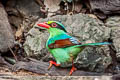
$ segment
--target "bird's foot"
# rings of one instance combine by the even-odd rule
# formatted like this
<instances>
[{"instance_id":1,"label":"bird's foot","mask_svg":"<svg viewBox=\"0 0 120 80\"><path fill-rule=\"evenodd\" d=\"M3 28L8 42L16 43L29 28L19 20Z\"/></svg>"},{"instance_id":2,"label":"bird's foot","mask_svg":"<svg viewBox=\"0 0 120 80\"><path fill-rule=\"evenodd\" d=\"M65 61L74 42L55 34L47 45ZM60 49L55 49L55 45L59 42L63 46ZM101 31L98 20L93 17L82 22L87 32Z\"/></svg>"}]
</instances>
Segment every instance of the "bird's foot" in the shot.
<instances>
[{"instance_id":1,"label":"bird's foot","mask_svg":"<svg viewBox=\"0 0 120 80\"><path fill-rule=\"evenodd\" d=\"M53 66L51 65L60 66L60 64L57 64L57 63L53 61L49 61L50 65L49 64L48 70Z\"/></svg>"},{"instance_id":2,"label":"bird's foot","mask_svg":"<svg viewBox=\"0 0 120 80\"><path fill-rule=\"evenodd\" d=\"M77 70L77 67L76 69L73 65L69 73L69 75L72 75L73 72Z\"/></svg>"}]
</instances>

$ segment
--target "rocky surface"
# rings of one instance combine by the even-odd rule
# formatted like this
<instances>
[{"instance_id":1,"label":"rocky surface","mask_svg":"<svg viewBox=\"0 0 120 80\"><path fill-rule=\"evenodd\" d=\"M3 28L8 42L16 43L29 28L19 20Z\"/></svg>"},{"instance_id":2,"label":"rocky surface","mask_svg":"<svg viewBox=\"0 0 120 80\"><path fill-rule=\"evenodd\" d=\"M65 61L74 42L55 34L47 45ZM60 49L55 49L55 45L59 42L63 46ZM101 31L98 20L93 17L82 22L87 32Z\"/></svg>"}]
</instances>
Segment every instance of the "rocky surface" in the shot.
<instances>
[{"instance_id":1,"label":"rocky surface","mask_svg":"<svg viewBox=\"0 0 120 80\"><path fill-rule=\"evenodd\" d=\"M109 39L107 38L110 38L110 28L106 27L105 27L103 23L97 19L93 18L88 15L82 14L78 14L76 15L71 15L73 16L67 15L57 16L49 18L44 19L40 19L37 23L46 21L50 20L54 20L61 21L65 26L67 30L70 35L75 37L79 39L83 44L86 43L102 42ZM76 67L80 69L83 68L87 69L85 70L101 72L105 71L105 70L110 63L111 65L111 58L109 54L110 52L108 46L103 46L105 47L98 47L94 48L88 47L78 55L77 59L75 61ZM27 56L41 55L37 57L39 57L39 59L49 59L45 55L47 54L47 50L43 51L45 48L45 43L48 37L48 32L46 30L38 29L34 27L28 33L24 46L25 52L26 50ZM46 57L44 58L40 56L44 56ZM41 52L42 51L44 52Z\"/></svg>"},{"instance_id":2,"label":"rocky surface","mask_svg":"<svg viewBox=\"0 0 120 80\"><path fill-rule=\"evenodd\" d=\"M89 0L91 8L91 9L99 18L104 19L108 16L107 15L119 13L118 14L120 13L120 1L118 0Z\"/></svg>"},{"instance_id":3,"label":"rocky surface","mask_svg":"<svg viewBox=\"0 0 120 80\"><path fill-rule=\"evenodd\" d=\"M14 36L10 25L7 17L7 13L6 13L2 4L0 2L0 52L5 52L9 50L9 46L11 49L14 45Z\"/></svg>"},{"instance_id":4,"label":"rocky surface","mask_svg":"<svg viewBox=\"0 0 120 80\"><path fill-rule=\"evenodd\" d=\"M54 59L49 53L45 47L45 43L49 35L47 31L42 29L35 28L36 24L34 27L33 26L38 18L39 20L38 22L42 22L50 20L55 20L59 21L64 24L68 31L68 34L75 37L80 40L83 44L86 43L101 42L106 41L109 39L113 41L114 50L112 51L111 50L110 46L94 47L86 47L83 52L80 53L74 62L78 70L72 75L85 75L87 76L92 73L92 75L102 74L104 73L95 73L98 72L102 72L106 71L106 67L108 70L112 64L111 71L111 73L117 72L118 74L117 75L113 75L113 78L118 80L120 74L118 73L120 69L119 62L116 61L111 58L115 58L115 54L117 56L117 60L120 61L120 28L120 16L113 16L108 18L105 22L105 24L95 17L87 14L77 14L76 13L77 10L77 13L91 13L91 11L95 14L101 19L104 19L108 17L108 16L115 15L120 13L120 1L118 0L88 0L82 1L74 0L61 0L64 1L68 1L64 3L58 0L50 0L52 1L46 0L0 0L0 54L7 51L14 46L14 37L13 32L16 33L15 36L16 37L18 36L21 40L17 40L19 45L19 41L20 43L20 47L19 51L14 51L17 48L13 48L13 51L16 54L16 53L21 55L24 56L24 51L21 44L23 44L25 40L21 41L24 36L25 37L26 37L24 48L27 55L27 57L33 57L37 59L42 60L37 62L28 60L29 62L24 61L18 62L14 65L14 67L5 60L7 59L3 57L7 54L0 56L0 66L2 66L2 69L0 68L0 80L6 80L10 79L13 80L15 79L20 80L18 79L23 80L27 79L32 80L34 79L39 80L48 79L48 80L52 78L57 80L62 79L67 79L72 80L81 79L81 77L57 77L43 76L38 77L34 76L26 76L23 73L23 77L21 76L16 76L8 70L4 70L6 71L10 73L11 74L6 74L5 72L1 72L5 67L9 67L10 68L12 67L17 70L22 70L20 69L31 71L30 75L32 74L32 72L38 73L42 73L45 75L49 75L45 73L49 73L51 75L65 75L69 72L69 68L57 68L53 66L51 70L49 71L47 70L48 66L48 62L42 62L45 61L49 61L50 59ZM82 79L89 80L87 79L94 80L111 80L111 76L107 77L86 77ZM45 19L39 19L40 18L45 18L48 14L48 17L50 13L54 15L51 15L56 17L49 17ZM86 7L87 6L88 8L88 3L90 3L89 11ZM65 14L69 14L70 11L70 14L76 14L77 15L62 15ZM26 35L26 33L32 26L33 28L29 31ZM110 55L110 51L113 52L113 55ZM89 71L96 71L94 72L87 72ZM17 54L18 59L20 58ZM77 2L78 6L76 4ZM57 14L62 14L60 15ZM12 30L11 28L12 25Z\"/></svg>"},{"instance_id":5,"label":"rocky surface","mask_svg":"<svg viewBox=\"0 0 120 80\"><path fill-rule=\"evenodd\" d=\"M111 28L111 39L113 40L113 44L116 50L116 56L120 62L120 22L119 24L120 20L120 16L114 16L112 17L111 17L107 19L105 24L106 26Z\"/></svg>"},{"instance_id":6,"label":"rocky surface","mask_svg":"<svg viewBox=\"0 0 120 80\"><path fill-rule=\"evenodd\" d=\"M55 15L55 11L56 13L59 9L60 11L60 6L59 6L61 2L61 0L44 0L45 10L48 10L48 17L53 16L51 15Z\"/></svg>"},{"instance_id":7,"label":"rocky surface","mask_svg":"<svg viewBox=\"0 0 120 80\"><path fill-rule=\"evenodd\" d=\"M60 79L65 80L112 80L111 76L90 76L92 77L88 76L78 76L80 77L76 76L63 76L65 77L61 76L63 77L59 76L2 76L0 79L0 80L8 80L9 77L9 80L62 80ZM116 79L115 79L113 80L118 80ZM6 79L6 78L7 78L8 79Z\"/></svg>"},{"instance_id":8,"label":"rocky surface","mask_svg":"<svg viewBox=\"0 0 120 80\"><path fill-rule=\"evenodd\" d=\"M48 34L46 30L44 33L39 31L40 30L36 28L32 28L28 33L26 39L26 41L24 45L24 48L28 56L33 56L34 55L35 57L35 53L36 54L42 54L38 57L42 56L42 57L48 53L45 51L43 52L41 51L45 49L45 44L47 40L48 36ZM31 37L32 37L32 38L31 39ZM36 55L36 56L37 56L38 55Z\"/></svg>"},{"instance_id":9,"label":"rocky surface","mask_svg":"<svg viewBox=\"0 0 120 80\"><path fill-rule=\"evenodd\" d=\"M82 76L83 77L78 76L80 77L72 76L73 77L68 76L70 77L66 76L62 77L58 76L59 77L53 76L54 77L49 76L35 77L32 76L31 79L28 80L35 80L33 79L40 80L52 80L50 79L55 80L62 80L60 79L65 80L112 80L110 76L106 76L98 77L100 76L92 77L88 77L90 76L86 77ZM28 78L28 77L25 78L24 76L24 79L21 77L21 79L20 80L29 79Z\"/></svg>"},{"instance_id":10,"label":"rocky surface","mask_svg":"<svg viewBox=\"0 0 120 80\"><path fill-rule=\"evenodd\" d=\"M28 30L26 29L32 27L35 22L38 18L43 17L41 18L45 17L44 12L43 14L40 10L41 4L40 6L37 2L37 0L25 0L27 1L23 0L8 0L6 4L6 7L5 8L8 14L10 23L11 23L13 29L17 29L21 27L21 26L25 28L24 30Z\"/></svg>"},{"instance_id":11,"label":"rocky surface","mask_svg":"<svg viewBox=\"0 0 120 80\"><path fill-rule=\"evenodd\" d=\"M20 70L24 70L39 74L43 75L47 75L46 74L50 76L68 76L69 73L71 68L63 68L52 66L51 69L48 70L49 62L45 62L36 60L31 58L27 59L30 61L23 61L25 62L20 61L15 64L12 68L12 72L13 71L19 72ZM101 73L91 72L80 70L75 70L77 71L73 72L72 76L100 76L104 75L107 76L111 76L111 74Z\"/></svg>"}]
</instances>

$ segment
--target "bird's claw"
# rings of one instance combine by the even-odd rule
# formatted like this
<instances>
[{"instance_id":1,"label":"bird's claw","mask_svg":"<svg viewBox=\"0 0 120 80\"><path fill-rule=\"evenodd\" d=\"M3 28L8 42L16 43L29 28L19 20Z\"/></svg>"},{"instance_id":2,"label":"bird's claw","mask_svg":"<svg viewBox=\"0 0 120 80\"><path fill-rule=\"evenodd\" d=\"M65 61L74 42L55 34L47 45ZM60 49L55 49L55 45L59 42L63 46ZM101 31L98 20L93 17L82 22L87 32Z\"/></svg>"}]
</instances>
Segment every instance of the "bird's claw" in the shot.
<instances>
[{"instance_id":1,"label":"bird's claw","mask_svg":"<svg viewBox=\"0 0 120 80\"><path fill-rule=\"evenodd\" d=\"M49 70L52 66L53 64L50 62L48 69Z\"/></svg>"},{"instance_id":2,"label":"bird's claw","mask_svg":"<svg viewBox=\"0 0 120 80\"><path fill-rule=\"evenodd\" d=\"M73 72L77 70L77 67L76 69L73 65L70 71L69 75L72 75Z\"/></svg>"},{"instance_id":3,"label":"bird's claw","mask_svg":"<svg viewBox=\"0 0 120 80\"><path fill-rule=\"evenodd\" d=\"M52 67L53 63L55 66L60 66L60 64L57 64L57 63L53 61L49 61L50 65L49 64L48 70Z\"/></svg>"}]
</instances>

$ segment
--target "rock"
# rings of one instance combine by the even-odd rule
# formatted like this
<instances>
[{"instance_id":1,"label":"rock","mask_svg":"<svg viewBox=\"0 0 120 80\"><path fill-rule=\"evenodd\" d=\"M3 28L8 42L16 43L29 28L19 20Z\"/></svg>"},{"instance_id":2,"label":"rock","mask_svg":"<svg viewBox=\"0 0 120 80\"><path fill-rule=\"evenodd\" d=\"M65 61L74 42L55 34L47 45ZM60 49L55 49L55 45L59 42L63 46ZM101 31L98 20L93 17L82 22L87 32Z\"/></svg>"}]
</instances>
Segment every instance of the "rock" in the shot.
<instances>
[{"instance_id":1,"label":"rock","mask_svg":"<svg viewBox=\"0 0 120 80\"><path fill-rule=\"evenodd\" d=\"M80 79L85 80L112 80L112 78L109 76L33 76L35 75L31 76L33 75L29 76L16 76L12 75L8 76L7 74L7 76L5 75L1 77L0 80L8 80L5 78L9 78L11 80L16 80L14 79L19 80L82 80ZM113 79L115 80L119 79L120 78L115 79L117 78Z\"/></svg>"},{"instance_id":2,"label":"rock","mask_svg":"<svg viewBox=\"0 0 120 80\"><path fill-rule=\"evenodd\" d=\"M11 26L15 26L12 28L16 28L15 29L19 27L24 26L26 28L30 28L38 18L43 17L45 17L44 12L43 14L40 10L40 6L41 5L37 4L36 0L8 0L6 6L6 10L8 14L10 23L13 25Z\"/></svg>"},{"instance_id":3,"label":"rock","mask_svg":"<svg viewBox=\"0 0 120 80\"><path fill-rule=\"evenodd\" d=\"M120 1L118 0L89 0L91 8L91 9L99 18L104 19L105 19L107 15L113 14L117 14L115 13L119 14L120 12L120 8L119 4L120 6Z\"/></svg>"},{"instance_id":4,"label":"rock","mask_svg":"<svg viewBox=\"0 0 120 80\"><path fill-rule=\"evenodd\" d=\"M5 52L9 50L9 46L11 49L14 45L14 35L13 35L11 27L8 21L7 15L2 4L0 2L0 52Z\"/></svg>"},{"instance_id":5,"label":"rock","mask_svg":"<svg viewBox=\"0 0 120 80\"><path fill-rule=\"evenodd\" d=\"M80 53L74 63L75 63L75 64L78 69L82 69L91 71L100 72L104 72L111 63L112 60L110 56L110 51L108 46L103 46L105 47L95 47L93 48L89 47L85 48L85 50Z\"/></svg>"},{"instance_id":6,"label":"rock","mask_svg":"<svg viewBox=\"0 0 120 80\"><path fill-rule=\"evenodd\" d=\"M4 67L5 68L6 67L10 69L12 68L12 65L5 60L4 58L0 56L0 67Z\"/></svg>"},{"instance_id":7,"label":"rock","mask_svg":"<svg viewBox=\"0 0 120 80\"><path fill-rule=\"evenodd\" d=\"M112 80L119 80L120 78L120 74L117 74L112 76Z\"/></svg>"},{"instance_id":8,"label":"rock","mask_svg":"<svg viewBox=\"0 0 120 80\"><path fill-rule=\"evenodd\" d=\"M44 51L40 51L44 49L45 49L45 44L48 37L48 35L47 31L41 32L40 33L39 29L33 28L28 32L27 38L26 36L26 40L24 44L24 48L28 56L33 56L34 54L42 54L39 56L45 56L43 54L43 52L46 56L46 49L44 53ZM42 52L42 53L41 53L41 52Z\"/></svg>"},{"instance_id":9,"label":"rock","mask_svg":"<svg viewBox=\"0 0 120 80\"><path fill-rule=\"evenodd\" d=\"M65 26L67 30L70 35L75 37L80 40L84 45L84 43L88 43L103 42L104 40L108 40L109 37L110 39L110 28L104 26L104 24L99 20L88 16L90 15L81 14L77 14L75 15L71 15L73 16L67 15L61 15L53 17L51 17L44 19L40 19L36 24L40 22L49 21L47 20L52 20L61 21ZM75 61L76 67L80 69L82 68L86 68L88 70L92 71L103 72L108 65L111 64L111 58L109 54L110 52L108 46L103 46L105 47L98 47L94 48L88 47L85 49L80 53ZM41 50L45 49L45 43L48 38L48 32L46 30L40 29L40 30L34 27L28 32L24 46L24 48L27 54L27 56L33 56L37 54L41 55L42 56L45 54L41 53ZM47 54L47 51L43 52ZM41 57L37 56L41 59L43 58Z\"/></svg>"},{"instance_id":10,"label":"rock","mask_svg":"<svg viewBox=\"0 0 120 80\"><path fill-rule=\"evenodd\" d=\"M48 17L49 17L51 16L56 14L54 13L60 9L60 5L59 7L61 0L44 0L45 9L48 10Z\"/></svg>"},{"instance_id":11,"label":"rock","mask_svg":"<svg viewBox=\"0 0 120 80\"><path fill-rule=\"evenodd\" d=\"M115 27L120 27L120 22L119 24L120 18L120 16L112 16L114 17L109 17L106 21L105 25L108 27L112 28Z\"/></svg>"},{"instance_id":12,"label":"rock","mask_svg":"<svg viewBox=\"0 0 120 80\"><path fill-rule=\"evenodd\" d=\"M29 61L24 62L20 61L13 65L13 67L12 71L17 72L21 70L25 70L28 71L35 73L36 73L43 75L47 75L45 74L52 76L67 76L69 74L70 68L62 68L58 67L60 68L54 66L53 65L49 71L48 69L49 63L47 62L38 61L33 59L29 59ZM95 76L108 75L108 74L104 73L106 74L103 73L89 72L86 71L85 73L85 71L77 70L74 72L73 72L72 76Z\"/></svg>"},{"instance_id":13,"label":"rock","mask_svg":"<svg viewBox=\"0 0 120 80\"><path fill-rule=\"evenodd\" d=\"M116 52L116 56L118 59L119 62L120 60L120 22L119 24L120 20L120 16L115 16L108 18L106 21L106 26L111 28L111 39L113 40L113 44L115 48Z\"/></svg>"}]
</instances>

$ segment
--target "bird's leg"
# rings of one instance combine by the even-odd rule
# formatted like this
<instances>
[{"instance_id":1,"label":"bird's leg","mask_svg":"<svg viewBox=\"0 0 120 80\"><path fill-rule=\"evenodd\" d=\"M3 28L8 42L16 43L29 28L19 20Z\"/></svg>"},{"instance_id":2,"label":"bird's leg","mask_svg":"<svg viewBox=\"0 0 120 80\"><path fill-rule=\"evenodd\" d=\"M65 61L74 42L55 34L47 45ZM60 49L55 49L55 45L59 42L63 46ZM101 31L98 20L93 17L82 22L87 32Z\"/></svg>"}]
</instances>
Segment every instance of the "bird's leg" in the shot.
<instances>
[{"instance_id":1,"label":"bird's leg","mask_svg":"<svg viewBox=\"0 0 120 80\"><path fill-rule=\"evenodd\" d=\"M71 74L76 70L78 69L76 68L75 67L73 61L72 62L72 67L69 73L69 75L73 75Z\"/></svg>"},{"instance_id":2,"label":"bird's leg","mask_svg":"<svg viewBox=\"0 0 120 80\"><path fill-rule=\"evenodd\" d=\"M76 70L77 70L73 65L70 71L69 75L73 75L71 74Z\"/></svg>"},{"instance_id":3,"label":"bird's leg","mask_svg":"<svg viewBox=\"0 0 120 80\"><path fill-rule=\"evenodd\" d=\"M48 70L53 66L51 65L60 66L60 64L57 64L57 63L53 61L49 61L50 65L49 64Z\"/></svg>"}]
</instances>

